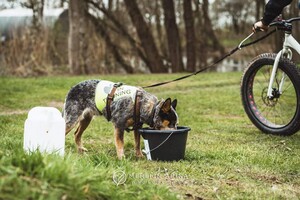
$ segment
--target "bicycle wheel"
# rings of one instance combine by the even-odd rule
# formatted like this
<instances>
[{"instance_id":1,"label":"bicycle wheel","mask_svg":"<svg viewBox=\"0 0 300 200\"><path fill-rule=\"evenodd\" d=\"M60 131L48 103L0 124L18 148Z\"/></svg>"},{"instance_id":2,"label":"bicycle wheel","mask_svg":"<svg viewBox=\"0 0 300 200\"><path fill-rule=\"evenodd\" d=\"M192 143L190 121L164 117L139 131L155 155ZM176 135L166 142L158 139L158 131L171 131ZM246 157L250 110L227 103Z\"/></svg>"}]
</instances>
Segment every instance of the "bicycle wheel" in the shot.
<instances>
[{"instance_id":1,"label":"bicycle wheel","mask_svg":"<svg viewBox=\"0 0 300 200\"><path fill-rule=\"evenodd\" d=\"M274 61L275 61L276 54L267 53L257 56L247 67L243 75L241 83L241 96L244 109L253 124L259 129L265 133L277 135L291 135L297 132L300 128L300 74L298 68L289 59L280 59L272 88L273 98L267 98L267 91ZM284 76L284 83L280 94L279 90L279 85Z\"/></svg>"}]
</instances>

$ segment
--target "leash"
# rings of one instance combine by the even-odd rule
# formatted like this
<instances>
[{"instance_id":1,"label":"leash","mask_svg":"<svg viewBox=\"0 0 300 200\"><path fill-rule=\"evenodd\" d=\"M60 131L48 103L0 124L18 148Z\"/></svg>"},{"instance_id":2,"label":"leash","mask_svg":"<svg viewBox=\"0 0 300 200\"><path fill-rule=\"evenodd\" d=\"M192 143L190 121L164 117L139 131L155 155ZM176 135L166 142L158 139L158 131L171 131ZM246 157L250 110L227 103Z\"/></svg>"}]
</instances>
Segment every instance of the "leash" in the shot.
<instances>
[{"instance_id":1,"label":"leash","mask_svg":"<svg viewBox=\"0 0 300 200\"><path fill-rule=\"evenodd\" d=\"M150 88L159 86L174 82L185 79L198 74L209 69L233 54L237 51L243 48L254 44L268 37L272 34L277 31L277 28L275 28L275 29L261 37L251 42L244 44L242 44L255 34L253 32L247 36L244 40L242 40L238 46L233 49L228 53L223 56L213 63L199 70L189 74L183 76L175 79L158 83L142 87L143 88Z\"/></svg>"}]
</instances>

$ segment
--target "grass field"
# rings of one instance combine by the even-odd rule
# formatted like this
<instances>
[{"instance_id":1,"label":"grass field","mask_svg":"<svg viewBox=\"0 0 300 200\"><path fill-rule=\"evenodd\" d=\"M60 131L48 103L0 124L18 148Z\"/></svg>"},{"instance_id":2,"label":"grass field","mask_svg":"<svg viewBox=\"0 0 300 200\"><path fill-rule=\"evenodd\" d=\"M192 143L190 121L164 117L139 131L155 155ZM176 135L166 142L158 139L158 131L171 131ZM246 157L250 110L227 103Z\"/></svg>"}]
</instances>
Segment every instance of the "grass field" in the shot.
<instances>
[{"instance_id":1,"label":"grass field","mask_svg":"<svg viewBox=\"0 0 300 200\"><path fill-rule=\"evenodd\" d=\"M83 155L77 155L73 134L69 134L66 139L65 156L45 155L38 153L24 154L23 149L23 140L24 124L29 110L36 106L52 106L61 110L65 96L71 86L80 81L100 77L60 77L22 78L0 78L0 199L300 199L300 133L287 137L282 137L263 134L253 126L244 113L240 98L239 89L241 73L203 73L182 81L147 90L161 98L169 97L178 99L177 111L180 118L180 125L189 126L193 130L189 132L185 159L178 162L158 162L135 158L133 148L133 133L125 133L125 151L126 159L117 161L113 138L113 126L101 117L95 118L83 136L83 142L89 151ZM182 75L178 74L169 75L161 74L159 75L130 75L102 76L101 78L133 85L138 85L142 86L175 78Z\"/></svg>"}]
</instances>

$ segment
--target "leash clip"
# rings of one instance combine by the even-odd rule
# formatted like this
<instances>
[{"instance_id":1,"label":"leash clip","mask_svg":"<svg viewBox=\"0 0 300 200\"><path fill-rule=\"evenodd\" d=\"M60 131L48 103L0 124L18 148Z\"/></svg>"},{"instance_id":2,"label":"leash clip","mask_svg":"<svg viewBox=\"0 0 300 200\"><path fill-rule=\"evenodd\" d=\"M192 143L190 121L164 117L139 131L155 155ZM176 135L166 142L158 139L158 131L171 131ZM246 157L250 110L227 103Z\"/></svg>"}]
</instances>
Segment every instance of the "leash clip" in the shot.
<instances>
[{"instance_id":1,"label":"leash clip","mask_svg":"<svg viewBox=\"0 0 300 200\"><path fill-rule=\"evenodd\" d=\"M121 82L116 82L118 83L113 83L115 84L112 86L117 88L123 85L123 83Z\"/></svg>"}]
</instances>

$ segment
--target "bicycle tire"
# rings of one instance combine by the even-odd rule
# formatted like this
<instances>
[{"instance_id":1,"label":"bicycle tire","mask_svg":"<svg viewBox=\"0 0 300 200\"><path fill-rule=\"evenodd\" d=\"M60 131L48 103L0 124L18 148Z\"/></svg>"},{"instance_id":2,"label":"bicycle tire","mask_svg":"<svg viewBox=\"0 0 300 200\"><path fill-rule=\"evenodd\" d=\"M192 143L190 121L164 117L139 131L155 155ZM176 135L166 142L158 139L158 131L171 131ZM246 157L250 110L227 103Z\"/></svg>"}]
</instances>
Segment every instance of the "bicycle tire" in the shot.
<instances>
[{"instance_id":1,"label":"bicycle tire","mask_svg":"<svg viewBox=\"0 0 300 200\"><path fill-rule=\"evenodd\" d=\"M276 54L272 53L266 53L258 56L251 61L245 70L241 82L241 97L244 109L249 118L258 129L267 134L288 136L297 132L300 128L300 71L293 62L282 57L279 62L274 83L272 86L274 96L273 100L267 97L267 89L269 84L270 72L272 71L272 67L275 60ZM286 77L281 95L278 89L280 76L283 76L283 71Z\"/></svg>"}]
</instances>

